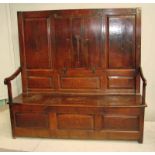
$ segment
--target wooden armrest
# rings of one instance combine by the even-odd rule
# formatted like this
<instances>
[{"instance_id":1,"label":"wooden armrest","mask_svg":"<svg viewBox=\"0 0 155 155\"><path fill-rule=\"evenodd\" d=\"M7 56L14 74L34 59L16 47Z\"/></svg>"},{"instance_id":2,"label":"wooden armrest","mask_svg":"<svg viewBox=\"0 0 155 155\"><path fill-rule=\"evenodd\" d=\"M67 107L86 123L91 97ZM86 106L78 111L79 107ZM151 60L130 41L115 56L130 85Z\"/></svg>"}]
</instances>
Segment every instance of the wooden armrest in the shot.
<instances>
[{"instance_id":1,"label":"wooden armrest","mask_svg":"<svg viewBox=\"0 0 155 155\"><path fill-rule=\"evenodd\" d=\"M139 69L139 73L141 78L143 82L142 95L142 104L146 104L145 103L146 89L147 82L145 78L141 67Z\"/></svg>"},{"instance_id":2,"label":"wooden armrest","mask_svg":"<svg viewBox=\"0 0 155 155\"><path fill-rule=\"evenodd\" d=\"M12 103L12 90L11 81L16 78L21 71L21 67L19 67L12 75L4 79L4 84L7 85L8 91L8 95L9 103Z\"/></svg>"}]
</instances>

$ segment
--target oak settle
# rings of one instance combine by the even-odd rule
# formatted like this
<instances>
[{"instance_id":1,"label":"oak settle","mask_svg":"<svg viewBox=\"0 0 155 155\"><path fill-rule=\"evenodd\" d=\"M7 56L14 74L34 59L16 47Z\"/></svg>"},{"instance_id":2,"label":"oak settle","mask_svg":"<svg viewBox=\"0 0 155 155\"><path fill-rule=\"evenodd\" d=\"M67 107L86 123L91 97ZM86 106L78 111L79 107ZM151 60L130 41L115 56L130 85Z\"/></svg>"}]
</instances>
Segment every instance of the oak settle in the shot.
<instances>
[{"instance_id":1,"label":"oak settle","mask_svg":"<svg viewBox=\"0 0 155 155\"><path fill-rule=\"evenodd\" d=\"M144 112L146 106L145 99L145 93L146 81L143 75L140 63L141 39L141 12L139 8L128 9L90 9L68 10L38 11L18 12L18 21L21 67L12 75L5 79L8 89L10 112L13 137L38 137L88 139L108 139L131 140L136 140L141 144L143 141ZM15 98L12 98L11 82L20 72L22 76L22 84L23 92ZM142 79L142 96L140 93L140 79Z\"/></svg>"}]
</instances>

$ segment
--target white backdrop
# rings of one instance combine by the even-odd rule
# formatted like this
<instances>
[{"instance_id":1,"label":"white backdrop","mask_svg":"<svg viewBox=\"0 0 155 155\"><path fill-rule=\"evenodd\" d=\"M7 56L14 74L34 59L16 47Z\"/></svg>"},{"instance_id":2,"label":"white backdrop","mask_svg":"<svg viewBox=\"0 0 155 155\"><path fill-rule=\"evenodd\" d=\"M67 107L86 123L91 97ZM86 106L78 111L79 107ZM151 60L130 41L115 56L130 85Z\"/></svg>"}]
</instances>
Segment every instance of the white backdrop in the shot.
<instances>
[{"instance_id":1,"label":"white backdrop","mask_svg":"<svg viewBox=\"0 0 155 155\"><path fill-rule=\"evenodd\" d=\"M0 4L0 21L1 19L0 28L0 99L5 99L7 97L7 93L6 86L4 86L4 82L3 82L5 77L10 75L14 70L15 69L14 58L14 54L13 49L11 27L10 13L10 9L8 4ZM13 90L15 96L17 93L16 88L16 84L14 81L13 86L14 89Z\"/></svg>"}]
</instances>

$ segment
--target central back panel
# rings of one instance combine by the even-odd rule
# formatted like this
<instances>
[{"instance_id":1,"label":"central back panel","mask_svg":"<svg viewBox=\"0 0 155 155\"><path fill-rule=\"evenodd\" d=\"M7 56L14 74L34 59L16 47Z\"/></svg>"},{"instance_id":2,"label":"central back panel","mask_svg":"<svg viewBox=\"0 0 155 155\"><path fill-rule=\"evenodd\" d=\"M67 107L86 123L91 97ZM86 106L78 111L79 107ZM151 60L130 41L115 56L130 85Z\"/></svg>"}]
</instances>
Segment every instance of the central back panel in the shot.
<instances>
[{"instance_id":1,"label":"central back panel","mask_svg":"<svg viewBox=\"0 0 155 155\"><path fill-rule=\"evenodd\" d=\"M39 92L86 93L132 93L139 92L139 78L136 74L136 71L140 64L140 9L94 9L88 10L67 10L45 11L23 12L18 12L19 31L20 49L22 72L23 88L23 92Z\"/></svg>"}]
</instances>

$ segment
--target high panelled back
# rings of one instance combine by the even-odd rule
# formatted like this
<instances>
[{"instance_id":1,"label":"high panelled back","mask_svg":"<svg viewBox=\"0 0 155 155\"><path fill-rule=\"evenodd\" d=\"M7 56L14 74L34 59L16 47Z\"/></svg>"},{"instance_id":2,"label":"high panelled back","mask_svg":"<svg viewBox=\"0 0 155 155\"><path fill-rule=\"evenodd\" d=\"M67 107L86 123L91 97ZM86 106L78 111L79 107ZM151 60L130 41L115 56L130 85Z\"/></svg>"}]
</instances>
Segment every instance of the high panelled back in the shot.
<instances>
[{"instance_id":1,"label":"high panelled back","mask_svg":"<svg viewBox=\"0 0 155 155\"><path fill-rule=\"evenodd\" d=\"M86 9L84 10L66 10L23 12L18 13L19 28L20 48L23 88L23 92L51 92L74 93L90 93L96 94L119 93L139 93L139 76L136 74L140 64L140 10L138 9Z\"/></svg>"}]
</instances>

